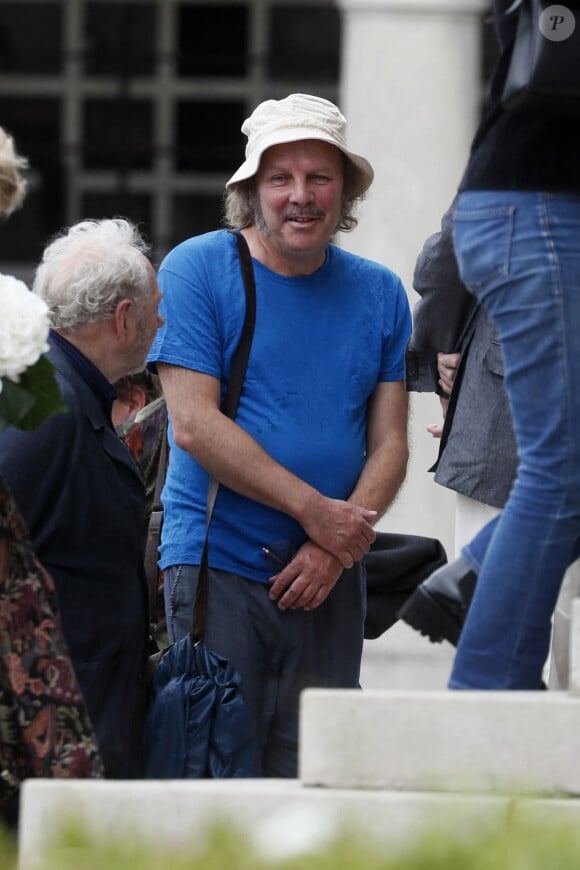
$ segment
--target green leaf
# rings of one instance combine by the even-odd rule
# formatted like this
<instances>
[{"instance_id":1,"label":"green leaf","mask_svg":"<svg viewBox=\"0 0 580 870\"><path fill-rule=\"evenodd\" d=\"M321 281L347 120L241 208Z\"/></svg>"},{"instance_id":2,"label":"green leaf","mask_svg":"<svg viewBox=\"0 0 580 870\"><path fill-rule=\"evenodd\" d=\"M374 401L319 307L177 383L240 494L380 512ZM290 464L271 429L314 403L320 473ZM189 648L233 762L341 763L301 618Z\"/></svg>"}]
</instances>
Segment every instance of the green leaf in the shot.
<instances>
[{"instance_id":1,"label":"green leaf","mask_svg":"<svg viewBox=\"0 0 580 870\"><path fill-rule=\"evenodd\" d=\"M0 397L0 430L9 424L24 430L34 430L53 414L67 410L54 374L54 366L42 355L38 361L21 375L19 383L14 383L7 378L3 379Z\"/></svg>"}]
</instances>

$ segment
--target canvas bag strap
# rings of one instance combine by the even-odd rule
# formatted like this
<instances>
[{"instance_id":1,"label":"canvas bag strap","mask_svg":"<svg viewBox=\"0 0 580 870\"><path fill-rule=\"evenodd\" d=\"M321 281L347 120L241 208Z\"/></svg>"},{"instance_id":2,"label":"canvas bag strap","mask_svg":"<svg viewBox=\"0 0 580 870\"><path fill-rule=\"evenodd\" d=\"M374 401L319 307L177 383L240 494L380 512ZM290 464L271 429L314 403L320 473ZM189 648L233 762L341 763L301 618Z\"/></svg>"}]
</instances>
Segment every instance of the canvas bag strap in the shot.
<instances>
[{"instance_id":1,"label":"canvas bag strap","mask_svg":"<svg viewBox=\"0 0 580 870\"><path fill-rule=\"evenodd\" d=\"M230 231L236 239L246 298L246 307L244 323L240 339L233 358L230 376L222 406L223 413L231 419L235 419L242 389L254 331L256 311L256 292L254 275L250 252L244 236L238 231ZM202 640L205 635L207 611L208 573L208 540L209 528L219 489L219 482L210 477L208 487L205 536L199 568L197 588L193 609L191 633L195 641Z\"/></svg>"}]
</instances>

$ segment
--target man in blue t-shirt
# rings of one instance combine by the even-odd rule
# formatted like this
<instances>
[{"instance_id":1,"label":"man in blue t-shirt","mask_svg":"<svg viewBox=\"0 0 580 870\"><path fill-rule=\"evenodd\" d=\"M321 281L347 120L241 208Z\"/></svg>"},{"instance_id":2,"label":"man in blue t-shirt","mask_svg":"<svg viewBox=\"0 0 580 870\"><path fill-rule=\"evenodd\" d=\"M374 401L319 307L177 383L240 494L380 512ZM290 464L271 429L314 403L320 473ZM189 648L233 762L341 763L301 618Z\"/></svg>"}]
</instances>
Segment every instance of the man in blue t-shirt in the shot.
<instances>
[{"instance_id":1,"label":"man in blue t-shirt","mask_svg":"<svg viewBox=\"0 0 580 870\"><path fill-rule=\"evenodd\" d=\"M170 462L163 498L165 515L160 552L170 641L183 636L189 629L205 529L208 474L221 484L209 531L209 585L206 639L209 647L229 659L242 675L242 691L255 725L259 776L296 776L299 693L306 687L358 688L366 601L362 559L376 536L372 526L392 502L404 478L407 460L407 398L404 381L404 352L411 328L407 297L398 277L386 268L329 244L334 232L356 227L353 209L372 183L373 171L366 159L346 149L344 118L334 104L314 96L298 94L260 104L241 128L248 138L245 161L227 183L226 224L241 231L249 247L255 276L257 307L255 330L236 421L227 418L219 406L244 322L245 299L235 236L223 230L192 238L177 246L163 261L159 274L165 325L159 330L148 360L161 378L170 418Z\"/></svg>"}]
</instances>

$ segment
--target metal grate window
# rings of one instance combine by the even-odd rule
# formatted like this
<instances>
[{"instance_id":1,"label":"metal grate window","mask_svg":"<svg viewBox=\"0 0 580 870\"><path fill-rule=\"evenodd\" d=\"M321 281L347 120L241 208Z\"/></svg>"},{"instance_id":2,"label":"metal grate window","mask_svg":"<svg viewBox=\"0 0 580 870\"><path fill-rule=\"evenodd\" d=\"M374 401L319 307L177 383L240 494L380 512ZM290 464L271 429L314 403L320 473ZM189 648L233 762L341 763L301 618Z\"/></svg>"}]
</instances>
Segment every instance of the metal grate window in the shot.
<instances>
[{"instance_id":1,"label":"metal grate window","mask_svg":"<svg viewBox=\"0 0 580 870\"><path fill-rule=\"evenodd\" d=\"M220 224L224 183L242 159L244 142L240 130L242 121L262 99L282 97L293 91L309 91L336 101L340 66L341 18L332 0L158 0L21 0L0 3L0 123L13 134L19 151L30 159L29 194L22 208L3 226L0 238L0 269L28 276L48 238L59 229L82 218L124 215L139 223L153 245L157 262L171 246L189 235L213 229Z\"/></svg>"}]
</instances>

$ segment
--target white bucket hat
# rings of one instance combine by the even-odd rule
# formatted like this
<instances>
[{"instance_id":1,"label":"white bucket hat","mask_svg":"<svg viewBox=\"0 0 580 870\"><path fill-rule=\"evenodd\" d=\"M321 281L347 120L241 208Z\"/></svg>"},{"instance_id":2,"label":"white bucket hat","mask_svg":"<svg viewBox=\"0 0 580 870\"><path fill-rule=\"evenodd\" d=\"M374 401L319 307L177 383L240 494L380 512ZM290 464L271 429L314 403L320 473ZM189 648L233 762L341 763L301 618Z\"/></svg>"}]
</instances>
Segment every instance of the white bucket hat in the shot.
<instances>
[{"instance_id":1,"label":"white bucket hat","mask_svg":"<svg viewBox=\"0 0 580 870\"><path fill-rule=\"evenodd\" d=\"M348 150L345 143L346 119L332 102L316 96L301 94L293 94L281 100L267 100L258 105L250 117L244 121L241 129L248 139L245 152L245 161L226 183L227 188L254 176L258 170L262 155L269 148L275 145L310 139L325 141L339 148L350 161L355 171L355 183L354 198L363 194L373 182L374 174L371 164L363 157Z\"/></svg>"}]
</instances>

